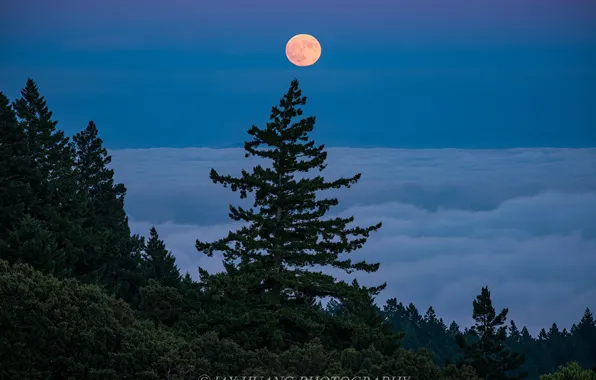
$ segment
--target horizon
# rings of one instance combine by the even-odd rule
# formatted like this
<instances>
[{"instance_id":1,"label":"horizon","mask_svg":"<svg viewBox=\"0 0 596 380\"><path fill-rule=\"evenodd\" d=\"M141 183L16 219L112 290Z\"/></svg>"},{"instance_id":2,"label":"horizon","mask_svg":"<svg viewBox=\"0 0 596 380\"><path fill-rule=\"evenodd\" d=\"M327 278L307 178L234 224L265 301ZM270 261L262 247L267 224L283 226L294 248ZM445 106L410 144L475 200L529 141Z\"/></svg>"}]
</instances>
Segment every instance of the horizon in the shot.
<instances>
[{"instance_id":1,"label":"horizon","mask_svg":"<svg viewBox=\"0 0 596 380\"><path fill-rule=\"evenodd\" d=\"M533 123L528 123L525 130L526 136L520 139L512 136L517 135L519 126L503 130L503 135L496 139L497 131L477 132L473 137L468 136L460 139L461 133L453 132L441 135L433 140L428 138L428 131L419 134L405 128L393 131L393 137L382 138L383 142L366 141L362 136L351 136L349 142L343 141L336 136L346 136L353 131L352 126L339 135L331 131L326 131L328 123L318 117L313 137L316 141L320 141L329 147L420 149L468 149L472 150L495 149L540 148L596 148L596 128L589 128L588 125L596 125L596 114L593 122L588 115L580 114L588 118L583 123L570 127L551 124L548 128L553 134L537 140L536 144L531 142L534 137L540 136L542 131ZM175 142L163 143L164 136L156 130L142 132L133 128L131 132L144 137L144 142L139 142L127 133L123 135L124 129L117 123L106 123L101 116L95 118L78 116L76 123L71 120L72 108L65 108L61 102L55 102L55 98L64 99L51 93L54 89L50 87L50 94L38 83L50 107L57 116L66 115L56 118L69 137L83 129L89 120L93 120L103 132L106 148L115 149L183 148L189 147L221 149L242 147L242 142L229 142L232 129L235 136L244 136L251 125L264 126L267 106L254 107L253 115L260 114L261 119L252 123L230 123L235 127L222 130L221 135L213 135L208 143L193 143L186 139L176 138ZM12 100L18 97L21 86L2 90ZM317 116L316 112L311 112L310 101L307 101L305 114ZM592 100L596 101L596 90L593 97L583 97L587 107ZM596 69L594 69L594 87L596 88ZM275 100L263 104L275 105ZM595 47L594 64L596 68L596 49ZM2 84L2 74L0 74L0 84ZM589 82L583 82L587 88ZM386 129L395 129L387 125ZM195 133L191 129L186 132ZM400 140L400 132L404 138Z\"/></svg>"}]
</instances>

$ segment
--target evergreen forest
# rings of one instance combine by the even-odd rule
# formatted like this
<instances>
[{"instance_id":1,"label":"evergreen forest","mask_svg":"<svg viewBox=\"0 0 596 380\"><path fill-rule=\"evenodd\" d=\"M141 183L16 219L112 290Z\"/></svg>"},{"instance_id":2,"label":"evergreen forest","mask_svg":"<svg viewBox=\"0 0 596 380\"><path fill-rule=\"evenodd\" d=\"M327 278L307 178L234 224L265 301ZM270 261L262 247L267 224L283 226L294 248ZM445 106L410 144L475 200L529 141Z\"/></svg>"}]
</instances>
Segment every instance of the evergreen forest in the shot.
<instances>
[{"instance_id":1,"label":"evergreen forest","mask_svg":"<svg viewBox=\"0 0 596 380\"><path fill-rule=\"evenodd\" d=\"M249 209L230 204L228 217L244 226L215 241L196 241L197 255L221 257L225 270L214 274L198 267L198 274L181 273L174 257L153 227L146 237L131 233L125 208L126 184L115 183L110 156L93 121L71 138L61 130L34 80L28 79L18 99L10 100L0 91L0 380L93 379L210 379L241 376L306 379L344 377L426 380L596 380L596 323L589 308L569 330L547 325L535 336L508 318L508 309L494 310L489 286L481 288L469 306L474 325L463 328L436 315L432 307L425 311L399 301L399 294L382 305L375 301L386 284L369 287L331 277L325 269L338 269L350 273L374 273L380 263L351 261L348 254L363 247L383 225L360 226L355 218L331 216L339 199L325 197L325 190L356 187L361 175L356 173L350 178L324 178L327 152L310 137L316 117L302 115L306 99L295 79L271 111L269 122L263 127L251 126L243 148L247 157L259 157L269 165L246 168L240 173L196 173L254 203Z\"/></svg>"}]
</instances>

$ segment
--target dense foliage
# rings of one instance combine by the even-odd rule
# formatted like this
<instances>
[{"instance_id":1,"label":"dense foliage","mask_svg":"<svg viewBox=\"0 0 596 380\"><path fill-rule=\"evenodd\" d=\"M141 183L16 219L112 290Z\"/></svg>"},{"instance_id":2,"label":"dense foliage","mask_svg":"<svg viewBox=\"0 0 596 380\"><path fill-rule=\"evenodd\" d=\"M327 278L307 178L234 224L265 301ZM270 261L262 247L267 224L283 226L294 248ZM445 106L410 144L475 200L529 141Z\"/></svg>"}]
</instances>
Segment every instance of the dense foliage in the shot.
<instances>
[{"instance_id":1,"label":"dense foliage","mask_svg":"<svg viewBox=\"0 0 596 380\"><path fill-rule=\"evenodd\" d=\"M423 317L413 304L405 306L393 297L380 309L374 301L384 284L370 288L340 281L324 272L325 268L374 272L380 265L346 260L345 255L364 246L370 234L382 226L355 227L353 219L326 216L338 199L321 197L327 189L353 186L361 175L328 181L318 174L325 169L326 152L308 137L315 125L315 117L300 118L305 100L295 80L272 113L266 128L251 127L245 154L261 157L270 166L257 166L234 177L211 170L211 180L255 201L250 210L230 205L230 217L245 224L216 242L195 242L198 250L208 255L222 252L225 272L211 274L201 268L199 281L180 273L174 257L153 227L147 239L131 234L124 209L125 185L114 182L109 156L93 122L70 140L58 127L35 83L29 78L19 98L12 103L0 92L0 379L195 379L204 374L224 376L407 376L421 380L521 379L544 380L591 380L596 372L582 369L596 367L596 324L589 310L569 332L554 325L533 338L525 327L520 331L512 320L505 326L508 309L495 313L488 288L482 289L471 310L477 324L462 331L454 321L448 327L430 307ZM320 304L323 298L330 300L325 308Z\"/></svg>"},{"instance_id":2,"label":"dense foliage","mask_svg":"<svg viewBox=\"0 0 596 380\"><path fill-rule=\"evenodd\" d=\"M584 369L576 362L574 361L565 366L560 366L558 370L552 374L541 375L539 380L596 380L596 371Z\"/></svg>"}]
</instances>

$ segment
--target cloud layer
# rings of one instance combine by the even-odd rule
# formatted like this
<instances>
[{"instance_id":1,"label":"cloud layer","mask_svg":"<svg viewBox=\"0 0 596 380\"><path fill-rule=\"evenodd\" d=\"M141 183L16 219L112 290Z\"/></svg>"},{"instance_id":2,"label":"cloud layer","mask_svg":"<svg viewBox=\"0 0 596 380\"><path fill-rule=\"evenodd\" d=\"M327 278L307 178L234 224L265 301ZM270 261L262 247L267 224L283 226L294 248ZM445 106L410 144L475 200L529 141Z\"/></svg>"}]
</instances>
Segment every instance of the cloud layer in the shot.
<instances>
[{"instance_id":1,"label":"cloud layer","mask_svg":"<svg viewBox=\"0 0 596 380\"><path fill-rule=\"evenodd\" d=\"M509 307L511 317L534 332L555 322L566 327L577 321L586 306L596 309L596 280L592 274L596 261L596 149L429 150L369 149L331 148L325 177L350 176L357 172L363 173L361 182L351 189L328 194L339 196L340 202L334 213L356 217L358 225L367 225L382 221L384 226L354 258L382 263L377 274L357 277L364 284L389 283L379 301L395 296L405 303L413 302L423 312L431 304L443 318L465 325L470 323L472 301L484 284L490 286L496 307ZM117 179L129 188L126 205L134 232L145 234L154 224L183 269L195 276L197 265L213 271L222 268L218 258L207 259L194 250L194 239L209 240L222 236L235 226L227 219L228 203L240 203L236 195L211 183L207 175L212 167L222 173L237 175L240 169L252 167L256 162L244 158L241 149L186 148L180 149L112 150Z\"/></svg>"}]
</instances>

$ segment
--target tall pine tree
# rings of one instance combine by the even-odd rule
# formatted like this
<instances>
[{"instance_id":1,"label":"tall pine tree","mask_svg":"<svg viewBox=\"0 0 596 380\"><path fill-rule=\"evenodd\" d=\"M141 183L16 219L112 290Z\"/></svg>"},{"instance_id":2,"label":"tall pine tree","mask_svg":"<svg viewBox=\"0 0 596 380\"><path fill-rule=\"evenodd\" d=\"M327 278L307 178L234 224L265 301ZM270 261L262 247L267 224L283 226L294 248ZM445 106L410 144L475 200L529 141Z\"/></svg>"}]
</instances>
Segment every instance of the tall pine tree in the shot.
<instances>
[{"instance_id":1,"label":"tall pine tree","mask_svg":"<svg viewBox=\"0 0 596 380\"><path fill-rule=\"evenodd\" d=\"M88 279L97 281L108 287L110 291L126 299L126 293L131 291L131 282L136 274L140 275L141 271L131 252L131 239L127 216L124 210L124 196L127 190L122 183L115 183L113 170L109 168L111 158L103 145L103 141L98 135L98 130L94 122L90 121L85 129L74 136L73 141L75 152L75 170L77 182L87 201L88 207L88 213L84 225L91 238L85 250L78 260L76 266L76 276L82 279Z\"/></svg>"},{"instance_id":2,"label":"tall pine tree","mask_svg":"<svg viewBox=\"0 0 596 380\"><path fill-rule=\"evenodd\" d=\"M523 373L519 374L515 373L524 363L524 356L517 353L510 352L506 347L507 331L506 320L508 309L503 309L499 314L495 312L488 287L483 287L480 293L473 302L473 319L477 322L471 329L478 337L472 341L460 333L457 337L457 342L464 355L459 361L460 365L469 365L475 368L478 376L486 380L524 379L527 375Z\"/></svg>"},{"instance_id":3,"label":"tall pine tree","mask_svg":"<svg viewBox=\"0 0 596 380\"><path fill-rule=\"evenodd\" d=\"M114 183L114 170L109 168L111 157L103 146L103 141L98 135L98 130L94 122L90 121L85 129L74 136L73 141L76 152L75 159L77 178L79 185L85 192L87 197L91 202L91 210L97 225L108 229L122 232L123 235L129 235L128 221L123 207L126 188L122 183Z\"/></svg>"},{"instance_id":4,"label":"tall pine tree","mask_svg":"<svg viewBox=\"0 0 596 380\"><path fill-rule=\"evenodd\" d=\"M350 273L357 271L375 272L379 265L362 262L354 263L342 256L362 247L371 232L380 229L381 223L366 228L350 226L354 218L326 217L330 209L338 204L337 198L317 198L321 191L353 186L362 175L327 181L320 175L308 177L302 174L325 170L327 155L323 145L316 146L309 136L315 125L315 117L295 119L303 114L302 106L306 104L306 97L302 96L298 81L294 80L278 105L272 107L270 119L265 128L252 127L248 132L252 139L244 144L245 157L255 156L270 162L269 168L257 164L250 173L244 169L239 177L218 174L213 168L210 173L211 180L239 193L241 198L246 198L250 192L255 195L252 209L230 206L230 218L235 221L243 221L245 226L212 243L196 242L197 249L210 256L215 252L223 252L227 276L211 276L201 269L201 279L207 287L220 286L213 296L219 297L218 303L229 305L236 319L227 323L253 332L253 340L257 345L275 348L310 339L315 335L321 336L323 325L316 322L325 312L316 306L316 298L333 297L343 303L356 288L312 268L337 268ZM380 288L370 288L371 296ZM240 309L242 303L249 305L244 310ZM238 299L229 299L233 293Z\"/></svg>"},{"instance_id":5,"label":"tall pine tree","mask_svg":"<svg viewBox=\"0 0 596 380\"><path fill-rule=\"evenodd\" d=\"M48 238L56 242L56 257L60 256L60 261L52 265L53 269L41 266L37 268L59 275L72 275L76 259L84 250L87 236L84 232L83 223L87 213L85 200L78 188L73 170L74 162L74 153L70 142L63 132L56 128L57 122L52 119L52 112L48 109L44 97L40 95L37 87L30 78L21 92L21 97L13 103L19 125L27 137L30 165L28 183L35 197L31 203L28 213L32 219L37 221L34 229L41 229L48 232ZM20 238L18 229L13 232L12 243L7 249L17 255L21 255L20 259L26 262L40 262L21 256L24 252L21 248L26 241ZM26 235L32 226L29 222L22 228Z\"/></svg>"}]
</instances>

